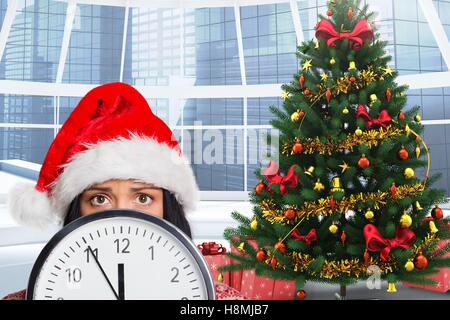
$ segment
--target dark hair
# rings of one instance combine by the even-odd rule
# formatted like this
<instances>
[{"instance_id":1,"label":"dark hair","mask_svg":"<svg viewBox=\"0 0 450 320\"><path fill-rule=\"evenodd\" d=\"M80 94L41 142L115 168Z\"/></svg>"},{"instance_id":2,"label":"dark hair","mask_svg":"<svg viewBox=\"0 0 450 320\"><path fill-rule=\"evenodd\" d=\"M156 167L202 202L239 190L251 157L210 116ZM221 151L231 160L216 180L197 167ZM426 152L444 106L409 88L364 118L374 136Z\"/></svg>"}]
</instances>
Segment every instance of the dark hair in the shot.
<instances>
[{"instance_id":1,"label":"dark hair","mask_svg":"<svg viewBox=\"0 0 450 320\"><path fill-rule=\"evenodd\" d=\"M186 218L183 208L172 193L162 188L163 194L163 219L172 223L187 235L191 238L192 237L189 223ZM67 214L64 220L64 226L81 217L80 201L81 195L79 195L70 203Z\"/></svg>"}]
</instances>

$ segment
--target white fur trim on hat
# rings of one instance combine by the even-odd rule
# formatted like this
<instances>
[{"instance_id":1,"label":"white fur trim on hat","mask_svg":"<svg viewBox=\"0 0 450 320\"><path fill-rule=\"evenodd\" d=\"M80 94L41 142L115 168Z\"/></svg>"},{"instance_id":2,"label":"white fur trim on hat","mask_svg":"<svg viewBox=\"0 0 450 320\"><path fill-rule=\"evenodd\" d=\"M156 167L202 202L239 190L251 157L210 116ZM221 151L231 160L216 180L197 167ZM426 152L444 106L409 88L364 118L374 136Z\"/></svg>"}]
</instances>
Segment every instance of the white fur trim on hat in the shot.
<instances>
[{"instance_id":1,"label":"white fur trim on hat","mask_svg":"<svg viewBox=\"0 0 450 320\"><path fill-rule=\"evenodd\" d=\"M198 198L198 189L192 169L184 157L164 143L160 143L151 138L132 135L130 139L121 137L113 140L103 141L93 145L88 145L88 149L75 155L67 164L63 165L63 171L53 184L52 188L55 201L66 208L75 197L92 185L112 179L134 179L138 181L149 183L172 192L180 204L187 211L195 209Z\"/></svg>"},{"instance_id":2,"label":"white fur trim on hat","mask_svg":"<svg viewBox=\"0 0 450 320\"><path fill-rule=\"evenodd\" d=\"M8 201L8 208L12 217L18 224L32 227L40 229L44 229L50 225L57 225L61 223L61 215L57 213L51 203L51 199L49 199L47 193L38 191L35 187L35 184L30 182L20 182L15 185L9 190Z\"/></svg>"},{"instance_id":3,"label":"white fur trim on hat","mask_svg":"<svg viewBox=\"0 0 450 320\"><path fill-rule=\"evenodd\" d=\"M80 152L62 166L62 172L51 185L52 194L49 198L48 193L37 191L33 185L20 185L12 189L9 196L9 210L14 219L20 224L42 228L51 223L61 223L67 213L68 208L73 199L90 186L113 179L133 179L139 182L149 183L172 192L180 204L186 212L195 210L198 199L198 189L193 171L188 163L187 159L169 146L147 137L142 137L132 134L130 138L122 137L89 145L87 150Z\"/></svg>"}]
</instances>

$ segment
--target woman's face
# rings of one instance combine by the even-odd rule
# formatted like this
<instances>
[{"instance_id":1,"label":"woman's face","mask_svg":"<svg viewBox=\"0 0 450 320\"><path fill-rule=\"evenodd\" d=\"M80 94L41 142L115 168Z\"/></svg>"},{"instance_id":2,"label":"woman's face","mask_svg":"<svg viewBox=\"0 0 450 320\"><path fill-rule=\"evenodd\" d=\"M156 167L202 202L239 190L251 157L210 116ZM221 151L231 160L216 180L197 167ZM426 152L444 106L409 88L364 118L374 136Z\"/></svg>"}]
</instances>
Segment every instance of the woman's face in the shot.
<instances>
[{"instance_id":1,"label":"woman's face","mask_svg":"<svg viewBox=\"0 0 450 320\"><path fill-rule=\"evenodd\" d=\"M89 215L98 212L110 209L126 209L144 212L158 217L163 218L163 193L161 188L157 188L150 184L136 182L133 180L109 180L103 183L97 184L85 190L80 197L80 204L81 216Z\"/></svg>"}]
</instances>

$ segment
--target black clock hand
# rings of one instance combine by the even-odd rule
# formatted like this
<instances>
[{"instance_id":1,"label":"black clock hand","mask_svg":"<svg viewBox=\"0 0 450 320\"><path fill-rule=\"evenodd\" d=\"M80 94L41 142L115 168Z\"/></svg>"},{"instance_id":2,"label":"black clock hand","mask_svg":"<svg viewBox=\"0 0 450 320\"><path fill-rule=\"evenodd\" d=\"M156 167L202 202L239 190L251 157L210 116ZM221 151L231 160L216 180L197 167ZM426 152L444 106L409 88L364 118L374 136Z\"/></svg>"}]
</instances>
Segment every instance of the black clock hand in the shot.
<instances>
[{"instance_id":1,"label":"black clock hand","mask_svg":"<svg viewBox=\"0 0 450 320\"><path fill-rule=\"evenodd\" d=\"M112 285L104 270L98 260L96 256L90 246L88 246L88 249L102 273L104 277L109 285L115 296L117 300L121 300L120 299L118 295Z\"/></svg>"},{"instance_id":2,"label":"black clock hand","mask_svg":"<svg viewBox=\"0 0 450 320\"><path fill-rule=\"evenodd\" d=\"M124 264L118 264L118 299L121 300L125 300L124 283Z\"/></svg>"}]
</instances>

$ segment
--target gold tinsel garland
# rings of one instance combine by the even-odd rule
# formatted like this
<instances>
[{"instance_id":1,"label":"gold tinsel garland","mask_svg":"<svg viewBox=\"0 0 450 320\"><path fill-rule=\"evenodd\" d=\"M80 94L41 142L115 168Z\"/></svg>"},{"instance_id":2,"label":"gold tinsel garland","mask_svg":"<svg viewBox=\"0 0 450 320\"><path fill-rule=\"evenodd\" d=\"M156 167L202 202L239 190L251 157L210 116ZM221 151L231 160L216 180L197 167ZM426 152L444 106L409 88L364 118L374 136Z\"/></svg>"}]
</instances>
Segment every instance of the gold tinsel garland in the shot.
<instances>
[{"instance_id":1,"label":"gold tinsel garland","mask_svg":"<svg viewBox=\"0 0 450 320\"><path fill-rule=\"evenodd\" d=\"M308 254L297 252L290 252L285 255L292 261L294 272L306 272L310 275L329 280L342 276L354 277L359 278L365 275L368 276L374 271L370 268L374 266L378 267L380 272L386 274L393 273L395 268L399 266L399 261L393 256L389 261L385 261L372 257L366 262L356 258L352 259L330 260L325 260L320 269L316 272L308 269L315 259ZM434 241L440 240L435 234L430 234L430 232L419 246L414 245L414 252L410 259L414 259L418 253L422 251ZM267 253L267 257L264 261L267 265L271 265L274 269L274 265L272 264L273 252L269 251ZM286 266L281 265L277 260L275 268L286 270Z\"/></svg>"},{"instance_id":2,"label":"gold tinsel garland","mask_svg":"<svg viewBox=\"0 0 450 320\"><path fill-rule=\"evenodd\" d=\"M358 136L356 133L348 135L346 139L337 143L328 142L322 143L319 138L307 138L302 140L298 139L294 141L284 144L282 148L282 153L288 155L293 155L293 145L296 143L301 142L303 149L302 154L315 154L315 153L332 155L334 152L348 150L353 151L353 147L365 144L369 149L378 146L382 141L408 133L406 129L390 126L386 127L388 128L380 128L376 130L375 129L364 132Z\"/></svg>"},{"instance_id":3,"label":"gold tinsel garland","mask_svg":"<svg viewBox=\"0 0 450 320\"><path fill-rule=\"evenodd\" d=\"M388 261L385 262L371 257L367 264L366 262L357 259L325 260L320 269L316 272L308 269L315 259L309 255L298 252L291 252L286 255L292 262L294 266L293 271L296 272L308 273L309 275L331 280L331 279L343 276L354 277L359 278L365 275L370 275L370 266L377 266L380 270L381 273L392 273L395 267L398 263L396 259L392 258ZM273 267L272 262L273 253L269 251L264 263ZM278 262L277 263L275 268L282 269L287 269Z\"/></svg>"},{"instance_id":4,"label":"gold tinsel garland","mask_svg":"<svg viewBox=\"0 0 450 320\"><path fill-rule=\"evenodd\" d=\"M283 210L276 208L276 203L271 199L261 200L260 205L265 219L272 223L295 223L297 219L308 218L314 216L328 216L336 212L344 213L355 209L358 202L364 203L370 200L374 202L371 207L376 210L378 210L387 203L388 200L392 199L390 192L378 191L379 192L362 193L350 195L349 197L344 197L339 201L335 201L334 210L333 210L330 198L323 198L313 202L306 202L302 207L291 207L296 213L296 219L290 220L284 217L284 208ZM407 197L416 193L424 191L424 185L420 183L420 184L398 186L395 200L398 200Z\"/></svg>"},{"instance_id":5,"label":"gold tinsel garland","mask_svg":"<svg viewBox=\"0 0 450 320\"><path fill-rule=\"evenodd\" d=\"M321 99L324 95L328 88L330 89L334 97L342 93L346 94L353 88L357 90L365 87L369 85L373 82L379 80L384 80L383 73L374 70L373 66L369 65L366 69L362 70L359 76L354 77L355 82L350 80L351 76L345 76L340 78L336 80L333 87L329 88L324 84L320 84L317 86L317 90L312 93L309 97L310 101L314 103Z\"/></svg>"}]
</instances>

